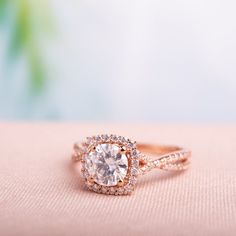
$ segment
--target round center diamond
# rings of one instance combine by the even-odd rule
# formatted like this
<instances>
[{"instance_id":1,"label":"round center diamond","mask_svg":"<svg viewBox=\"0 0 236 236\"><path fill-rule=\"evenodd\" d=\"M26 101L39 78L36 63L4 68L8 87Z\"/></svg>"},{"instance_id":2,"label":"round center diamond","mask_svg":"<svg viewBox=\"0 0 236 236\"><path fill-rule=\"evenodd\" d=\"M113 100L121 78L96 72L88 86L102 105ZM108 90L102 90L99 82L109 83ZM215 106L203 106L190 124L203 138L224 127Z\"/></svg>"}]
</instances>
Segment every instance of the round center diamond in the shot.
<instances>
[{"instance_id":1,"label":"round center diamond","mask_svg":"<svg viewBox=\"0 0 236 236\"><path fill-rule=\"evenodd\" d=\"M97 145L93 151L89 152L85 159L85 167L87 170L89 174L94 180L96 182L101 185L109 186L113 186L117 185L119 181L123 181L127 173L128 169L128 159L126 154L121 153L120 148L119 146L114 144L104 143L105 144L101 144Z\"/></svg>"}]
</instances>

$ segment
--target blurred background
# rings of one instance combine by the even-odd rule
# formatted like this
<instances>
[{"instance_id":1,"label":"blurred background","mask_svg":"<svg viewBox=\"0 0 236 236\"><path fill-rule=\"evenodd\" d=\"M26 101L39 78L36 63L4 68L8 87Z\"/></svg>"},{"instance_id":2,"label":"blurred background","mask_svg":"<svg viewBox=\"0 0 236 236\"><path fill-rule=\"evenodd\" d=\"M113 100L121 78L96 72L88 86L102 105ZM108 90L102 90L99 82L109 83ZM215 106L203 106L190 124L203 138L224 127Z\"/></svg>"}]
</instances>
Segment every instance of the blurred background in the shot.
<instances>
[{"instance_id":1,"label":"blurred background","mask_svg":"<svg viewBox=\"0 0 236 236\"><path fill-rule=\"evenodd\" d=\"M94 0L0 0L0 120L53 120L84 121L120 121L165 122L236 122L236 0L231 0L168 0L164 1L154 0L132 0L128 1Z\"/></svg>"}]
</instances>

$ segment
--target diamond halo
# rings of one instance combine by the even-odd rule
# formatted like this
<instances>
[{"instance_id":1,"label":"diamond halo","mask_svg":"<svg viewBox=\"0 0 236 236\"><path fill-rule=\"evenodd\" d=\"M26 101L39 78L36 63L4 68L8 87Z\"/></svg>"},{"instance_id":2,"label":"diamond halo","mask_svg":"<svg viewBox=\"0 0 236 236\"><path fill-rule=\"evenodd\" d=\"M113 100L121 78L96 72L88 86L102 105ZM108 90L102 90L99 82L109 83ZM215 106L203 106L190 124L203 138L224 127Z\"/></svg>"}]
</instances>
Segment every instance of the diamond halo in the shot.
<instances>
[{"instance_id":1,"label":"diamond halo","mask_svg":"<svg viewBox=\"0 0 236 236\"><path fill-rule=\"evenodd\" d=\"M139 167L138 153L136 147L136 143L122 136L103 134L99 135L90 137L89 136L83 144L81 149L82 163L82 175L85 180L85 183L88 189L99 193L115 195L126 195L132 193L136 184L138 175Z\"/></svg>"}]
</instances>

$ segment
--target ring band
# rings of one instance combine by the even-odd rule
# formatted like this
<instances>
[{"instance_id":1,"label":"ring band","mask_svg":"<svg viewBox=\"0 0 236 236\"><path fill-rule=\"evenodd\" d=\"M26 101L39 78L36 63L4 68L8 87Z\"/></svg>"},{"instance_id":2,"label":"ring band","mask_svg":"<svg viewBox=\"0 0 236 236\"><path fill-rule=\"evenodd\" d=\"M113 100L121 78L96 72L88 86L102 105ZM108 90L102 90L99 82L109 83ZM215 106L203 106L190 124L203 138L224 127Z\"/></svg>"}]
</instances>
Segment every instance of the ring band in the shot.
<instances>
[{"instance_id":1,"label":"ring band","mask_svg":"<svg viewBox=\"0 0 236 236\"><path fill-rule=\"evenodd\" d=\"M105 135L98 135L86 138L86 142L76 143L74 145L74 152L72 156L73 161L82 163L81 171L86 185L88 189L98 193L117 195L126 195L132 193L137 182L137 178L141 175L145 174L156 168L166 170L172 170L179 171L187 169L189 165L189 159L191 155L191 151L175 146L163 146L148 144L137 143L123 136L103 134Z\"/></svg>"}]
</instances>

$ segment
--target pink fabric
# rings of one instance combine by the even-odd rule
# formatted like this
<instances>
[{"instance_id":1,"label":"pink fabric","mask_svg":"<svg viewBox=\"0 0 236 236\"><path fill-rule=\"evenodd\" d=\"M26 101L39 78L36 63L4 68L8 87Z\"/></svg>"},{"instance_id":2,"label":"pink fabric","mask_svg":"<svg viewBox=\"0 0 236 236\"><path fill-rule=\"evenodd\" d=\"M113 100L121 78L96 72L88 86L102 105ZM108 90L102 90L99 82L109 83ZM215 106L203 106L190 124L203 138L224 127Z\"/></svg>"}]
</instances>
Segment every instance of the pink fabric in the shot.
<instances>
[{"instance_id":1,"label":"pink fabric","mask_svg":"<svg viewBox=\"0 0 236 236\"><path fill-rule=\"evenodd\" d=\"M60 124L51 123L43 124L21 124L1 123L0 128L0 236L21 235L27 236L39 235L159 235L236 235L236 156L235 152L236 136L236 126L178 125L114 125L102 124L98 125ZM71 166L70 157L73 142L86 136L104 132L124 135L139 141L168 144L177 144L192 149L193 153L191 168L182 174L173 174L156 170L144 177L139 178L138 186L133 195L117 197L97 194L84 190L80 179L74 172Z\"/></svg>"}]
</instances>

